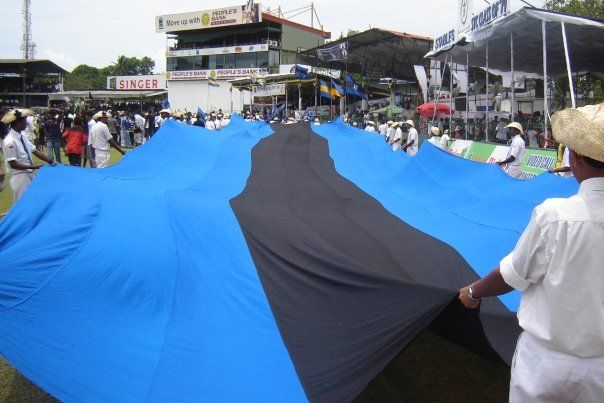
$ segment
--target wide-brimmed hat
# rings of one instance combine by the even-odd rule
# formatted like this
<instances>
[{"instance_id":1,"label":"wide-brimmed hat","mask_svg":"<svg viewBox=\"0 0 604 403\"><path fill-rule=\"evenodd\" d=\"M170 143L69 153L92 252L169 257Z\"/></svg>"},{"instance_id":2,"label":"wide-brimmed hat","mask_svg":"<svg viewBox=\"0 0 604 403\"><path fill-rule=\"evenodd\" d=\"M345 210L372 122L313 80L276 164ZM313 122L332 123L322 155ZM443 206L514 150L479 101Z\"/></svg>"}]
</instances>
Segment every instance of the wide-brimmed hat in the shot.
<instances>
[{"instance_id":1,"label":"wide-brimmed hat","mask_svg":"<svg viewBox=\"0 0 604 403\"><path fill-rule=\"evenodd\" d=\"M440 136L440 129L437 127L431 127L431 133L435 136Z\"/></svg>"},{"instance_id":2,"label":"wide-brimmed hat","mask_svg":"<svg viewBox=\"0 0 604 403\"><path fill-rule=\"evenodd\" d=\"M408 121L404 122L412 127L414 127L414 122L411 120L406 120Z\"/></svg>"},{"instance_id":3,"label":"wide-brimmed hat","mask_svg":"<svg viewBox=\"0 0 604 403\"><path fill-rule=\"evenodd\" d=\"M8 124L12 123L18 119L23 118L34 115L33 111L29 109L13 109L4 114L5 115L1 118L2 123Z\"/></svg>"},{"instance_id":4,"label":"wide-brimmed hat","mask_svg":"<svg viewBox=\"0 0 604 403\"><path fill-rule=\"evenodd\" d=\"M575 109L566 109L555 113L551 119L552 129L555 140L568 147L579 154L604 163L604 102L596 105L589 105Z\"/></svg>"},{"instance_id":5,"label":"wide-brimmed hat","mask_svg":"<svg viewBox=\"0 0 604 403\"><path fill-rule=\"evenodd\" d=\"M374 126L375 124L373 121L369 120L365 123L368 125L370 125Z\"/></svg>"},{"instance_id":6,"label":"wide-brimmed hat","mask_svg":"<svg viewBox=\"0 0 604 403\"><path fill-rule=\"evenodd\" d=\"M397 122L393 122L391 126L393 128L395 128L399 126L400 124L398 121Z\"/></svg>"},{"instance_id":7,"label":"wide-brimmed hat","mask_svg":"<svg viewBox=\"0 0 604 403\"><path fill-rule=\"evenodd\" d=\"M392 125L393 123L392 119L391 121L390 119L388 122L387 120L387 125Z\"/></svg>"},{"instance_id":8,"label":"wide-brimmed hat","mask_svg":"<svg viewBox=\"0 0 604 403\"><path fill-rule=\"evenodd\" d=\"M159 111L160 115L162 113L167 113L168 115L172 115L172 111L169 109L163 109Z\"/></svg>"},{"instance_id":9,"label":"wide-brimmed hat","mask_svg":"<svg viewBox=\"0 0 604 403\"><path fill-rule=\"evenodd\" d=\"M104 111L100 111L98 112L91 117L96 120L102 118L107 118L111 117L111 114L108 112Z\"/></svg>"},{"instance_id":10,"label":"wide-brimmed hat","mask_svg":"<svg viewBox=\"0 0 604 403\"><path fill-rule=\"evenodd\" d=\"M518 130L519 130L520 134L524 134L523 128L521 124L517 122L512 122L505 127L508 128L514 128Z\"/></svg>"}]
</instances>

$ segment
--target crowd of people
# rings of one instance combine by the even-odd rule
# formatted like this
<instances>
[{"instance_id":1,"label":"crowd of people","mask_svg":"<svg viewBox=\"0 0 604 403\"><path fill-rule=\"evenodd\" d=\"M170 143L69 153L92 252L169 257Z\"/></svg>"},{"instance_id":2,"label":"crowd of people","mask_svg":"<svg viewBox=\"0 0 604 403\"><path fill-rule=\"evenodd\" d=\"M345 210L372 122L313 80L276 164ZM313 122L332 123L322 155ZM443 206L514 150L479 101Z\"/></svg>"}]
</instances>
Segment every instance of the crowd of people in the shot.
<instances>
[{"instance_id":1,"label":"crowd of people","mask_svg":"<svg viewBox=\"0 0 604 403\"><path fill-rule=\"evenodd\" d=\"M130 149L142 145L169 119L185 124L201 127L211 130L220 130L230 124L230 115L221 111L204 114L177 111L173 113L170 109L163 109L157 114L150 112L142 114L136 112L103 110L95 112L88 110L78 112L66 109L51 109L38 115L29 109L14 109L4 113L1 120L0 136L2 152L6 171L10 176L10 182L14 203L20 198L33 179L34 171L43 166L34 161L34 156L52 166L63 163L63 154L66 158L65 163L74 166L96 168L104 168L109 166L111 148L115 149L123 155ZM0 169L0 191L5 187L5 173Z\"/></svg>"}]
</instances>

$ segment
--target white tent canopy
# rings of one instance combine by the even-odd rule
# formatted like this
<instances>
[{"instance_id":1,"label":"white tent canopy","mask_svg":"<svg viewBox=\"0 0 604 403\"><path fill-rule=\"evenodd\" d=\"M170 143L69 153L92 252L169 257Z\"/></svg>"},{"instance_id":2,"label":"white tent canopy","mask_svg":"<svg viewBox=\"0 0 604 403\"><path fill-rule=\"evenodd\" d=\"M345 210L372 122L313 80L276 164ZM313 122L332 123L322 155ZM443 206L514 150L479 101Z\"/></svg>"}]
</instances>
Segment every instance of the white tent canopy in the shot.
<instances>
[{"instance_id":1,"label":"white tent canopy","mask_svg":"<svg viewBox=\"0 0 604 403\"><path fill-rule=\"evenodd\" d=\"M542 26L545 26L547 49L547 71L549 76L558 76L567 74L562 27L562 22L565 25L572 70L578 72L604 73L604 22L586 18L533 8L523 8L518 11L508 15L479 30L464 34L454 43L435 52L429 52L426 57L443 61L447 57L457 63L465 63L467 56L473 66L487 66L486 50L489 46L488 67L494 71L510 71L511 59L511 50L510 41L513 36L514 50L514 65L517 73L536 74L543 76L543 38Z\"/></svg>"}]
</instances>

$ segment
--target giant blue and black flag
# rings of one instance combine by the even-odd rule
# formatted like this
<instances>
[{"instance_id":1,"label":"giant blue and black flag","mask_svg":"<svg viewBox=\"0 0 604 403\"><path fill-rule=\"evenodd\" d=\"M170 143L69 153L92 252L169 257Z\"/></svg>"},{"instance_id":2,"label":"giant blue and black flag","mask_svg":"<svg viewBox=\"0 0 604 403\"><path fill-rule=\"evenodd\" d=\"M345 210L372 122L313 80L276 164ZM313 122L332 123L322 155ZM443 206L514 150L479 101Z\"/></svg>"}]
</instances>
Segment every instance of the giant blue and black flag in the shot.
<instances>
[{"instance_id":1,"label":"giant blue and black flag","mask_svg":"<svg viewBox=\"0 0 604 403\"><path fill-rule=\"evenodd\" d=\"M544 174L526 182L512 179L495 166L460 159L426 143L415 158L392 152L383 139L339 122L323 125L269 125L236 117L218 133L168 120L153 138L110 168L94 170L68 166L44 167L21 199L0 223L0 354L30 380L62 401L351 401L426 326L484 355L510 362L519 330L515 316L519 294L485 300L479 310L462 310L456 298L458 289L488 272L512 249L536 205L548 197L567 197L578 190L575 181Z\"/></svg>"}]
</instances>

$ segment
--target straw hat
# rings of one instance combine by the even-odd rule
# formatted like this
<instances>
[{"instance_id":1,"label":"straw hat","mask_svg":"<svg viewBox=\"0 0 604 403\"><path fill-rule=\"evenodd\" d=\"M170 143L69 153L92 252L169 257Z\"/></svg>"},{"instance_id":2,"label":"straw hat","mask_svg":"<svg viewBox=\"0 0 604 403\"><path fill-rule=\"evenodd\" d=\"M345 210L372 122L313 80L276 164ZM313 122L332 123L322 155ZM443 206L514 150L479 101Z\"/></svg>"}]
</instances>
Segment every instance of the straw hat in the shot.
<instances>
[{"instance_id":1,"label":"straw hat","mask_svg":"<svg viewBox=\"0 0 604 403\"><path fill-rule=\"evenodd\" d=\"M449 133L450 135L450 130L448 129L447 128L444 132L444 134L448 135Z\"/></svg>"},{"instance_id":2,"label":"straw hat","mask_svg":"<svg viewBox=\"0 0 604 403\"><path fill-rule=\"evenodd\" d=\"M597 105L589 105L575 109L566 109L555 113L552 117L551 121L554 139L563 144L579 154L604 163L604 102Z\"/></svg>"},{"instance_id":3,"label":"straw hat","mask_svg":"<svg viewBox=\"0 0 604 403\"><path fill-rule=\"evenodd\" d=\"M365 123L368 125L370 125L374 126L375 124L373 121L369 120Z\"/></svg>"},{"instance_id":4,"label":"straw hat","mask_svg":"<svg viewBox=\"0 0 604 403\"><path fill-rule=\"evenodd\" d=\"M414 122L411 120L406 120L408 121L404 122L412 127L414 127Z\"/></svg>"},{"instance_id":5,"label":"straw hat","mask_svg":"<svg viewBox=\"0 0 604 403\"><path fill-rule=\"evenodd\" d=\"M397 128L399 126L399 122L393 122L391 126L393 128Z\"/></svg>"},{"instance_id":6,"label":"straw hat","mask_svg":"<svg viewBox=\"0 0 604 403\"><path fill-rule=\"evenodd\" d=\"M107 118L111 117L111 114L105 111L100 111L91 117L96 120L102 118Z\"/></svg>"},{"instance_id":7,"label":"straw hat","mask_svg":"<svg viewBox=\"0 0 604 403\"><path fill-rule=\"evenodd\" d=\"M159 111L160 115L162 113L167 113L168 115L172 115L172 111L169 109L163 109Z\"/></svg>"},{"instance_id":8,"label":"straw hat","mask_svg":"<svg viewBox=\"0 0 604 403\"><path fill-rule=\"evenodd\" d=\"M440 136L440 129L437 127L432 127L431 129L431 133L435 136Z\"/></svg>"},{"instance_id":9,"label":"straw hat","mask_svg":"<svg viewBox=\"0 0 604 403\"><path fill-rule=\"evenodd\" d=\"M393 123L392 119L391 121L390 119L388 122L387 120L387 125L392 125Z\"/></svg>"},{"instance_id":10,"label":"straw hat","mask_svg":"<svg viewBox=\"0 0 604 403\"><path fill-rule=\"evenodd\" d=\"M353 122L352 126L356 127L358 125L357 122Z\"/></svg>"},{"instance_id":11,"label":"straw hat","mask_svg":"<svg viewBox=\"0 0 604 403\"><path fill-rule=\"evenodd\" d=\"M1 118L2 123L9 124L17 120L17 119L24 118L29 116L33 116L34 112L32 110L28 109L13 109L3 115L2 120Z\"/></svg>"},{"instance_id":12,"label":"straw hat","mask_svg":"<svg viewBox=\"0 0 604 403\"><path fill-rule=\"evenodd\" d=\"M514 128L518 130L519 130L520 134L524 134L523 128L521 124L517 122L512 122L505 127L508 128Z\"/></svg>"}]
</instances>

